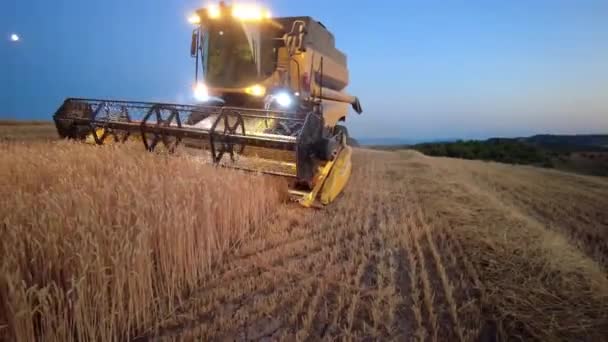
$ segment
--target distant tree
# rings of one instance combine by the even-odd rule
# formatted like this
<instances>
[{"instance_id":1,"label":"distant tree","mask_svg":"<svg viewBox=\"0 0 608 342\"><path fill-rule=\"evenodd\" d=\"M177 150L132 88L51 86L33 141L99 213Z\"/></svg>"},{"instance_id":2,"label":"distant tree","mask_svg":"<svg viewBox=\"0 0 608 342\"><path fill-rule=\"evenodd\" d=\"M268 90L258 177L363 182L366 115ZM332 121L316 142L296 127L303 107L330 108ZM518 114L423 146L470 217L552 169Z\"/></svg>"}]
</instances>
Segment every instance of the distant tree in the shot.
<instances>
[{"instance_id":1,"label":"distant tree","mask_svg":"<svg viewBox=\"0 0 608 342\"><path fill-rule=\"evenodd\" d=\"M516 164L533 164L548 167L552 167L551 160L551 156L545 151L537 146L513 139L490 139L485 141L458 141L450 143L430 143L415 145L414 148L423 153L432 156L445 156L454 158L471 159L488 160Z\"/></svg>"}]
</instances>

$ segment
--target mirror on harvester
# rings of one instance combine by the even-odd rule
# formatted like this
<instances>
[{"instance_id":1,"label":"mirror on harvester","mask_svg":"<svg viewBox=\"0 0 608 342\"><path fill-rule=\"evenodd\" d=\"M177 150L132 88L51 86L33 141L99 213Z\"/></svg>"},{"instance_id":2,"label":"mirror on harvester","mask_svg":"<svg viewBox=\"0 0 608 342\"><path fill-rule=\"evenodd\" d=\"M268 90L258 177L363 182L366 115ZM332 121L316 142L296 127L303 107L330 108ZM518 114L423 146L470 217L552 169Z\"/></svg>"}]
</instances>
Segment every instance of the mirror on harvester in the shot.
<instances>
[{"instance_id":1,"label":"mirror on harvester","mask_svg":"<svg viewBox=\"0 0 608 342\"><path fill-rule=\"evenodd\" d=\"M196 30L192 32L191 45L190 51L191 53L191 57L195 57L197 56L198 40L198 30L197 32Z\"/></svg>"}]
</instances>

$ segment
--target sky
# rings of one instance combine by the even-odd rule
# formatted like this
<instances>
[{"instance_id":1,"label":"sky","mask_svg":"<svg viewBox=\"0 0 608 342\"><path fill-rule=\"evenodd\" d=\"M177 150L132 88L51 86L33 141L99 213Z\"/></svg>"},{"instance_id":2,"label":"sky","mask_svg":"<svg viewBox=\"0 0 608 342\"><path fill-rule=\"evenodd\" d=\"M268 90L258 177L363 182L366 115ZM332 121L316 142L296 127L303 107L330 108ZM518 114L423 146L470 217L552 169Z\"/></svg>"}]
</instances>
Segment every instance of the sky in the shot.
<instances>
[{"instance_id":1,"label":"sky","mask_svg":"<svg viewBox=\"0 0 608 342\"><path fill-rule=\"evenodd\" d=\"M351 135L361 138L398 138L412 140L521 136L543 133L565 134L608 133L608 1L563 0L455 1L446 0L384 1L309 0L305 1L270 0L262 2L277 16L308 15L322 22L335 34L337 47L348 55L350 78L349 92L360 98L364 111L361 117L353 113L346 119ZM151 101L190 102L195 63L189 56L191 27L186 19L193 10L208 3L204 0L2 0L0 7L0 118L49 119L65 97L113 98ZM17 44L9 40L13 32L22 38Z\"/></svg>"}]
</instances>

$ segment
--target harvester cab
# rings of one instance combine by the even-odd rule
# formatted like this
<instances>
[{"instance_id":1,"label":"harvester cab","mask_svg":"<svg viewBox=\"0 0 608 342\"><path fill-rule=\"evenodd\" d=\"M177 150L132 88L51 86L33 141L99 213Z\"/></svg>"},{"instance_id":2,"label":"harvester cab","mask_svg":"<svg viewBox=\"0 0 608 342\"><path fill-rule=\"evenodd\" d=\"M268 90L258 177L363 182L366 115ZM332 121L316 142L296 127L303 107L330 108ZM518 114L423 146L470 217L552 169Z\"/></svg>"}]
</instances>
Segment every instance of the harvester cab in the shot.
<instances>
[{"instance_id":1,"label":"harvester cab","mask_svg":"<svg viewBox=\"0 0 608 342\"><path fill-rule=\"evenodd\" d=\"M343 91L349 83L346 56L335 47L334 37L323 24L309 17L271 17L270 12L259 6L237 4L227 5L222 2L196 11L188 20L194 25L189 52L194 59L193 105L68 98L53 116L60 136L100 144L137 139L142 141L147 150L152 151L158 146L172 153L180 143L185 151L206 150L213 164L266 173L292 178L290 194L306 207L319 203L328 204L342 191L351 173L351 149L347 144L347 129L338 123L345 121L350 106L358 113L362 112L359 100Z\"/></svg>"}]
</instances>

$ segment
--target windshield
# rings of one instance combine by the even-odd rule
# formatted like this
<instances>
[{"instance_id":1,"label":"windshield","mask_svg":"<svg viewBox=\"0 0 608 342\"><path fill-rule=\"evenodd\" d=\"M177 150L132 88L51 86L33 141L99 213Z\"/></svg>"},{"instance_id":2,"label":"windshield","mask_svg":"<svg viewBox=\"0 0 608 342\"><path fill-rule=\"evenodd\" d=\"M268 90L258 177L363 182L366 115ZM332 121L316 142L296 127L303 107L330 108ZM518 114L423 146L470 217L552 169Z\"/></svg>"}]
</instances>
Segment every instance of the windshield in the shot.
<instances>
[{"instance_id":1,"label":"windshield","mask_svg":"<svg viewBox=\"0 0 608 342\"><path fill-rule=\"evenodd\" d=\"M203 48L203 63L206 83L213 87L237 88L250 86L270 76L275 69L275 53L271 37L262 30L259 23L247 23L235 21L217 21L209 23L204 29Z\"/></svg>"}]
</instances>

